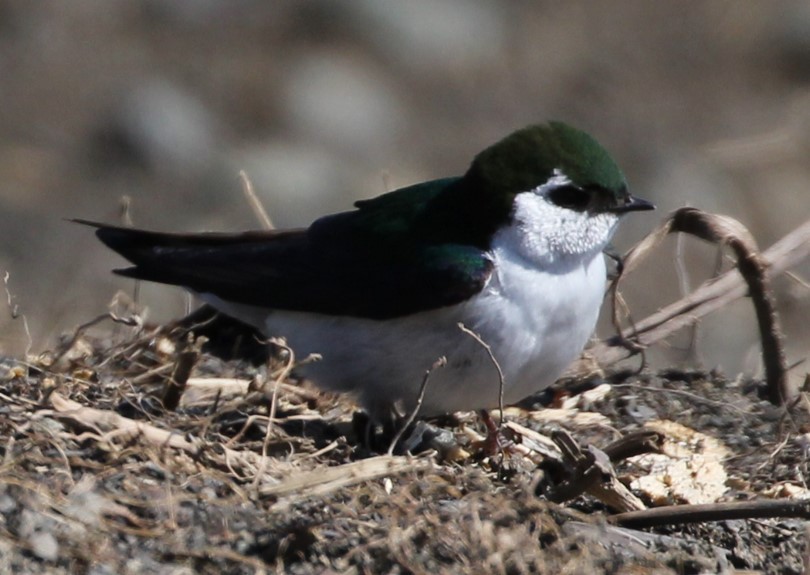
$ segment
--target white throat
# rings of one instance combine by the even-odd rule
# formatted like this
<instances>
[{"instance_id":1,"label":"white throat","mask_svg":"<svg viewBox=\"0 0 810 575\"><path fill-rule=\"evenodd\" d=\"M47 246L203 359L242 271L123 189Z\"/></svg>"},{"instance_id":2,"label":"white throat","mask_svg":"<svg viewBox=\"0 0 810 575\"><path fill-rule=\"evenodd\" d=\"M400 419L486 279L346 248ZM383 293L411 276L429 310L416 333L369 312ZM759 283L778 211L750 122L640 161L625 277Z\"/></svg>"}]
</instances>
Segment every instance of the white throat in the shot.
<instances>
[{"instance_id":1,"label":"white throat","mask_svg":"<svg viewBox=\"0 0 810 575\"><path fill-rule=\"evenodd\" d=\"M532 190L518 194L515 198L511 224L497 233L493 243L497 245L509 245L529 262L545 267L558 265L565 267L579 263L585 259L590 259L606 247L615 232L619 219L618 214L582 212L557 206L548 199L549 192L557 187L571 184L570 179L559 171L555 171L555 176L544 184Z\"/></svg>"}]
</instances>

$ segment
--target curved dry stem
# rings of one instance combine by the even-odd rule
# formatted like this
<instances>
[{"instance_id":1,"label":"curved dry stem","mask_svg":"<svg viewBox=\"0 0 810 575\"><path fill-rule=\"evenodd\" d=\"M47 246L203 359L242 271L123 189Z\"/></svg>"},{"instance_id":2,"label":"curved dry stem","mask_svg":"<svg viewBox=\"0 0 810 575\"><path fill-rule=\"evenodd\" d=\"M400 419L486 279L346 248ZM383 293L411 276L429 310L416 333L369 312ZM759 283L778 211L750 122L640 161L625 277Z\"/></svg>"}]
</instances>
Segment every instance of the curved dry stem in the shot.
<instances>
[{"instance_id":1,"label":"curved dry stem","mask_svg":"<svg viewBox=\"0 0 810 575\"><path fill-rule=\"evenodd\" d=\"M636 354L639 350L666 338L676 331L748 293L752 298L760 330L767 383L771 401L778 403L791 400L797 393L789 384L780 328L768 277L782 272L810 255L810 220L796 229L763 253L759 253L753 236L741 223L727 216L707 213L689 206L675 211L626 255L622 272L611 285L609 291L613 305L613 318L618 334L599 343L587 352L603 367ZM631 328L621 330L619 314L617 310L618 290L621 279L638 266L669 234L675 232L686 233L717 244L730 246L737 258L737 268L707 282L687 296L638 322ZM577 373L581 367L576 363L570 372Z\"/></svg>"}]
</instances>

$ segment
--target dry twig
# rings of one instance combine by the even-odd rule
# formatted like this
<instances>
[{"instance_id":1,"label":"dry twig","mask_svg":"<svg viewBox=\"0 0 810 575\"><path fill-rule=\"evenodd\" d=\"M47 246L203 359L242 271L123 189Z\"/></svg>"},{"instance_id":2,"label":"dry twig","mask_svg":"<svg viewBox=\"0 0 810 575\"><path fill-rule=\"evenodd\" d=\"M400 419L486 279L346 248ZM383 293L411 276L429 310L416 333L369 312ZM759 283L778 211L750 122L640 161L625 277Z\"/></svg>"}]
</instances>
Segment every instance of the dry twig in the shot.
<instances>
[{"instance_id":1,"label":"dry twig","mask_svg":"<svg viewBox=\"0 0 810 575\"><path fill-rule=\"evenodd\" d=\"M572 499L586 492L604 503L612 509L627 511L641 510L645 509L643 502L618 480L608 455L603 451L591 446L584 451L567 432L561 429L552 433L552 439L562 453L565 477L547 495L551 501L560 502Z\"/></svg>"},{"instance_id":2,"label":"dry twig","mask_svg":"<svg viewBox=\"0 0 810 575\"><path fill-rule=\"evenodd\" d=\"M430 376L434 370L445 366L447 362L446 357L442 356L435 361L426 371L420 386L416 404L407 418L402 424L390 444L386 455L392 456L396 447L405 431L409 428L416 418L423 402Z\"/></svg>"},{"instance_id":3,"label":"dry twig","mask_svg":"<svg viewBox=\"0 0 810 575\"><path fill-rule=\"evenodd\" d=\"M608 518L614 523L627 527L639 528L688 523L693 523L739 519L766 518L799 518L810 519L810 500L781 499L779 500L765 500L730 502L724 503L668 506L616 514Z\"/></svg>"},{"instance_id":4,"label":"dry twig","mask_svg":"<svg viewBox=\"0 0 810 575\"><path fill-rule=\"evenodd\" d=\"M743 226L731 218L709 214L693 208L684 208L673 213L662 225L627 254L623 275L627 275L639 262L671 232L680 231L713 241L727 244L737 253L739 270L735 269L707 282L687 296L638 322L630 329L621 331L619 335L604 340L588 350L589 361L576 362L569 371L571 375L590 371L590 363L595 360L600 366L607 366L633 355L637 350L628 348L624 343L629 340L642 347L647 347L668 337L673 333L750 292L753 299L763 338L763 353L772 399L787 399L796 395L788 383L780 333L767 278L783 272L810 255L810 221L806 222L762 253L757 253L753 239Z\"/></svg>"},{"instance_id":5,"label":"dry twig","mask_svg":"<svg viewBox=\"0 0 810 575\"><path fill-rule=\"evenodd\" d=\"M186 339L182 340L177 355L177 359L175 363L174 368L164 387L162 398L162 403L165 409L172 411L176 409L186 388L186 384L194 367L198 361L201 353L201 350L208 338L201 336L195 339L192 333L189 333Z\"/></svg>"},{"instance_id":6,"label":"dry twig","mask_svg":"<svg viewBox=\"0 0 810 575\"><path fill-rule=\"evenodd\" d=\"M498 427L498 432L500 432L502 427L502 423L504 419L504 397L505 379L503 371L498 361L495 357L491 347L483 338L460 322L458 326L461 331L474 339L487 353L489 358L497 371L499 380L498 397L498 409L500 416Z\"/></svg>"}]
</instances>

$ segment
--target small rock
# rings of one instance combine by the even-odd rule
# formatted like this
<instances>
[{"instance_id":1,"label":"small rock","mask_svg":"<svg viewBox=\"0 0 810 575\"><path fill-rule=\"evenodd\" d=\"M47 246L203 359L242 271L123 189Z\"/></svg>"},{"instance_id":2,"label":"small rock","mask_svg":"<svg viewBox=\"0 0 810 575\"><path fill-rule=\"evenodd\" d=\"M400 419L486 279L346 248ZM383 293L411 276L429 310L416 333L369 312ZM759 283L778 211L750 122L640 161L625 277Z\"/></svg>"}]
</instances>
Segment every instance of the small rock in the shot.
<instances>
[{"instance_id":1,"label":"small rock","mask_svg":"<svg viewBox=\"0 0 810 575\"><path fill-rule=\"evenodd\" d=\"M53 561L58 559L59 545L56 539L52 533L55 524L54 520L41 513L33 511L28 509L24 509L20 517L19 532L20 537L27 541L33 553L38 557L44 560Z\"/></svg>"},{"instance_id":2,"label":"small rock","mask_svg":"<svg viewBox=\"0 0 810 575\"><path fill-rule=\"evenodd\" d=\"M44 560L50 561L54 561L58 558L59 550L59 545L55 537L50 532L34 532L27 539L33 553L38 557Z\"/></svg>"},{"instance_id":3,"label":"small rock","mask_svg":"<svg viewBox=\"0 0 810 575\"><path fill-rule=\"evenodd\" d=\"M296 127L311 141L330 144L340 151L372 158L381 158L391 151L400 133L405 127L405 109L394 86L383 74L361 59L336 55L330 52L311 55L295 63L287 83L284 104Z\"/></svg>"},{"instance_id":4,"label":"small rock","mask_svg":"<svg viewBox=\"0 0 810 575\"><path fill-rule=\"evenodd\" d=\"M155 80L135 90L124 98L109 125L102 128L102 145L116 146L118 154L137 164L143 164L145 168L177 177L190 178L206 172L215 160L219 129L215 118L199 99L169 81Z\"/></svg>"},{"instance_id":5,"label":"small rock","mask_svg":"<svg viewBox=\"0 0 810 575\"><path fill-rule=\"evenodd\" d=\"M423 71L448 71L457 72L464 69L478 69L497 58L506 47L508 30L505 10L498 3L464 0L409 0L405 2L382 3L376 0L352 0L343 4L359 20L357 28L391 58L409 67Z\"/></svg>"}]
</instances>

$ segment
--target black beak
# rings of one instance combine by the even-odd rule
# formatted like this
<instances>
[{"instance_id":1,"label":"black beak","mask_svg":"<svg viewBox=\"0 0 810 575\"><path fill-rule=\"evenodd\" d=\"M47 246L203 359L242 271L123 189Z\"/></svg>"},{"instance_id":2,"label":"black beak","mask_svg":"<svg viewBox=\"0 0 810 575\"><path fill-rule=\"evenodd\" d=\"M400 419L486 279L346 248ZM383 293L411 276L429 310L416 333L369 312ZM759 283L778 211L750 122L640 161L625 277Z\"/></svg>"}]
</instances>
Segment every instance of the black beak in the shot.
<instances>
[{"instance_id":1,"label":"black beak","mask_svg":"<svg viewBox=\"0 0 810 575\"><path fill-rule=\"evenodd\" d=\"M624 204L615 207L610 210L611 212L620 214L633 211L646 211L655 209L655 205L649 201L638 198L628 194Z\"/></svg>"}]
</instances>

